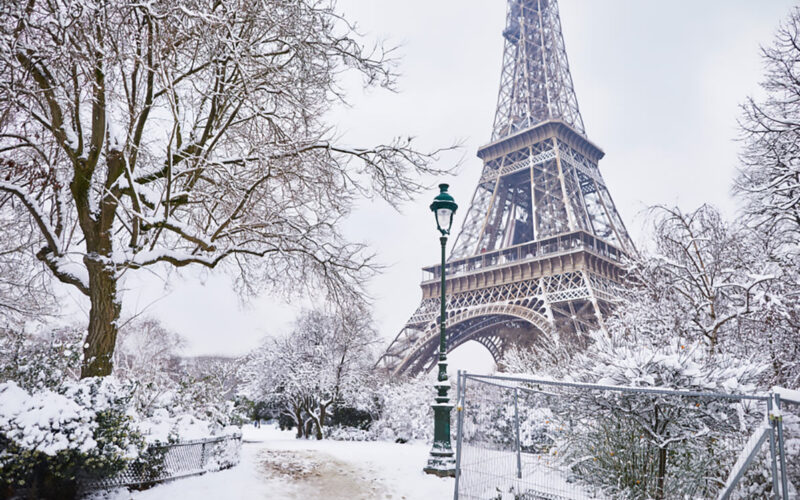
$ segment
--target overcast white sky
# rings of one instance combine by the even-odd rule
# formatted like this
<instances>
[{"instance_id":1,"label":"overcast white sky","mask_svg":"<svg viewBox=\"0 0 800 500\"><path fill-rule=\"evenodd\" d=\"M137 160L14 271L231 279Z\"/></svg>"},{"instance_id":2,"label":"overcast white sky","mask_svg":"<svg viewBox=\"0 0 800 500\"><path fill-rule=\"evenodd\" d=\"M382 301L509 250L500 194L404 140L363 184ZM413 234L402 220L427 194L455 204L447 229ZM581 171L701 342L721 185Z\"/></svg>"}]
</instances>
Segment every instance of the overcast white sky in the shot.
<instances>
[{"instance_id":1,"label":"overcast white sky","mask_svg":"<svg viewBox=\"0 0 800 500\"><path fill-rule=\"evenodd\" d=\"M599 166L616 204L635 241L642 239L641 211L650 204L677 204L689 210L706 201L717 205L734 217L735 207L729 193L737 161L736 124L739 104L756 91L763 71L758 46L770 43L776 28L792 8L792 0L560 0L561 20L573 79L588 137L607 152ZM349 144L385 142L397 135L417 136L421 148L437 148L462 139L464 162L459 174L446 179L460 207L455 224L458 231L482 167L474 152L490 138L499 82L505 10L504 0L339 0L340 9L370 37L401 45L399 93L372 90L363 96L357 86L351 96L352 108L337 110L331 117ZM188 277L174 279L167 290L161 280L146 278L129 283L123 306L126 313L145 310L188 339L187 354L241 354L256 346L264 336L287 331L295 309L269 296L258 297L242 308L226 277L208 276L201 280ZM396 335L420 302L420 267L437 262L439 245L433 220L427 207L437 190L433 189L398 213L379 203L365 203L346 225L350 238L368 242L388 269L371 283L378 329L387 342ZM448 166L459 157L443 158Z\"/></svg>"}]
</instances>

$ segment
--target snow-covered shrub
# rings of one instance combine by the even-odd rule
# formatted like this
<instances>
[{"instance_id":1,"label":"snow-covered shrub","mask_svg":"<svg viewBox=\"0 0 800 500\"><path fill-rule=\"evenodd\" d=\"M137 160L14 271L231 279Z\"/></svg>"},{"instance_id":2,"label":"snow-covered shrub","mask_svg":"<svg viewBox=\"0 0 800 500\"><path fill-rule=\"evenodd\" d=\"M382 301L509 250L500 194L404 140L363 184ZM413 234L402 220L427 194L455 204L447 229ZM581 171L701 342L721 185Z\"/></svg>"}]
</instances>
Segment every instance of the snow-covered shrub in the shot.
<instances>
[{"instance_id":1,"label":"snow-covered shrub","mask_svg":"<svg viewBox=\"0 0 800 500\"><path fill-rule=\"evenodd\" d=\"M227 435L240 432L238 426L220 426L217 422L201 419L189 414L172 415L165 409L157 409L152 416L139 420L136 424L138 430L148 444L161 444L195 440L218 436Z\"/></svg>"},{"instance_id":2,"label":"snow-covered shrub","mask_svg":"<svg viewBox=\"0 0 800 500\"><path fill-rule=\"evenodd\" d=\"M78 476L111 475L122 469L128 462L138 459L144 443L127 412L130 395L129 388L122 387L112 379L89 378L78 381L66 381L58 390L45 389L29 392L12 381L0 383L0 486L1 490L28 489L40 497L49 498L57 494L59 498L67 498L75 494Z\"/></svg>"},{"instance_id":3,"label":"snow-covered shrub","mask_svg":"<svg viewBox=\"0 0 800 500\"><path fill-rule=\"evenodd\" d=\"M234 466L239 463L241 456L241 439L226 439L207 445L206 450L208 457L204 469L208 471L214 471L226 469Z\"/></svg>"},{"instance_id":4,"label":"snow-covered shrub","mask_svg":"<svg viewBox=\"0 0 800 500\"><path fill-rule=\"evenodd\" d=\"M374 419L375 405L365 408L360 408L355 406L343 405L338 405L333 408L330 420L330 425L347 428L352 428L368 431Z\"/></svg>"},{"instance_id":5,"label":"snow-covered shrub","mask_svg":"<svg viewBox=\"0 0 800 500\"><path fill-rule=\"evenodd\" d=\"M521 404L519 409L520 415L520 446L522 451L530 453L549 453L550 450L554 443L554 438L564 427L556 423L556 420L551 409L542 407L532 406L526 406Z\"/></svg>"},{"instance_id":6,"label":"snow-covered shrub","mask_svg":"<svg viewBox=\"0 0 800 500\"><path fill-rule=\"evenodd\" d=\"M495 387L477 384L468 389L468 399L463 428L464 438L470 440L477 440L493 443L494 446L509 449L514 445L516 436L514 414L513 393L506 391L497 391Z\"/></svg>"},{"instance_id":7,"label":"snow-covered shrub","mask_svg":"<svg viewBox=\"0 0 800 500\"><path fill-rule=\"evenodd\" d=\"M78 327L54 330L45 334L27 333L20 330L8 328L0 328L0 382L13 381L22 388L28 391L37 391L42 389L59 387L66 380L73 380L77 378L76 367L80 365L82 333Z\"/></svg>"},{"instance_id":8,"label":"snow-covered shrub","mask_svg":"<svg viewBox=\"0 0 800 500\"><path fill-rule=\"evenodd\" d=\"M238 405L236 401L224 397L213 379L209 377L197 377L189 375L183 378L180 382L179 387L172 397L171 404L167 407L172 415L177 417L184 416L190 416L197 420L201 420L211 423L213 429L220 429L232 425L242 425L247 419L244 413L245 407Z\"/></svg>"},{"instance_id":9,"label":"snow-covered shrub","mask_svg":"<svg viewBox=\"0 0 800 500\"><path fill-rule=\"evenodd\" d=\"M715 494L737 456L742 444L763 418L763 406L728 399L592 390L577 390L569 397L560 398L556 413L569 431L556 440L558 450L580 480L605 487L607 493L615 497L650 498L709 497ZM686 390L701 392L752 393L763 367L720 354L710 357L703 344L687 345L671 343L658 347L617 334L597 333L593 345L583 354L576 357L573 372L575 381L607 385Z\"/></svg>"},{"instance_id":10,"label":"snow-covered shrub","mask_svg":"<svg viewBox=\"0 0 800 500\"><path fill-rule=\"evenodd\" d=\"M223 391L229 371L211 370L206 363L186 371L177 360L174 341L154 342L164 331L151 320L142 332L124 330L123 349L117 351L120 377L89 378L78 380L75 368L80 365L83 333L77 328L59 330L45 335L0 330L0 472L0 493L7 488L34 488L34 495L49 497L43 490L58 489L67 497L73 493L79 476L89 482L118 472L127 465L133 466L144 477L161 478L165 449L147 445L207 438L232 432L226 426L234 420L234 404ZM218 463L230 462L229 458L219 457ZM137 352L143 344L149 348Z\"/></svg>"},{"instance_id":11,"label":"snow-covered shrub","mask_svg":"<svg viewBox=\"0 0 800 500\"><path fill-rule=\"evenodd\" d=\"M388 381L380 388L377 394L379 413L379 418L371 424L370 430L377 439L410 441L415 440L431 441L433 436L433 411L431 406L434 400L435 393L431 381L421 375L411 379Z\"/></svg>"},{"instance_id":12,"label":"snow-covered shrub","mask_svg":"<svg viewBox=\"0 0 800 500\"><path fill-rule=\"evenodd\" d=\"M364 391L363 404L343 405L336 405L332 410L329 421L326 437L329 439L345 441L357 441L374 440L375 436L370 429L377 415L377 407L373 392L365 385Z\"/></svg>"},{"instance_id":13,"label":"snow-covered shrub","mask_svg":"<svg viewBox=\"0 0 800 500\"><path fill-rule=\"evenodd\" d=\"M329 439L341 441L370 441L375 439L375 435L371 431L357 428L356 427L340 426L330 426L327 432L327 438Z\"/></svg>"}]
</instances>

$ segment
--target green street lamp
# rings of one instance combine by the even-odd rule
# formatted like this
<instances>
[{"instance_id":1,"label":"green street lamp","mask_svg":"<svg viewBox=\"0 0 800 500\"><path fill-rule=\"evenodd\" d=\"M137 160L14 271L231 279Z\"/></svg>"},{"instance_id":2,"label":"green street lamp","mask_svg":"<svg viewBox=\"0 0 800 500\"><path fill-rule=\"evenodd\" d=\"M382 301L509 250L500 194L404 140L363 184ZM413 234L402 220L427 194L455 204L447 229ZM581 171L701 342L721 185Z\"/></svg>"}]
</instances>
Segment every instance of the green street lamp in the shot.
<instances>
[{"instance_id":1,"label":"green street lamp","mask_svg":"<svg viewBox=\"0 0 800 500\"><path fill-rule=\"evenodd\" d=\"M435 402L432 406L434 411L434 442L424 472L442 477L455 476L455 460L450 441L450 416L452 408L447 394L450 388L447 375L446 340L445 320L446 316L445 252L447 237L450 233L453 217L457 209L457 205L451 195L447 192L448 184L439 184L440 192L435 198L429 209L435 213L437 228L441 234L440 240L441 246L441 297L438 375L435 387L437 391Z\"/></svg>"}]
</instances>

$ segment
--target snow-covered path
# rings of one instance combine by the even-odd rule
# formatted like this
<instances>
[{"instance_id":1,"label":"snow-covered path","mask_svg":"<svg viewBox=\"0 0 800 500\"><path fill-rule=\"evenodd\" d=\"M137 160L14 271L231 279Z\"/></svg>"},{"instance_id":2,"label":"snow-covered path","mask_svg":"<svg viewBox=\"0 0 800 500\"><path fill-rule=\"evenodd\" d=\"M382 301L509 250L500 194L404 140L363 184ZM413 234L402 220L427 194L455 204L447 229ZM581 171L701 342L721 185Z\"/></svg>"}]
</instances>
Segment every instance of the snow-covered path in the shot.
<instances>
[{"instance_id":1,"label":"snow-covered path","mask_svg":"<svg viewBox=\"0 0 800 500\"><path fill-rule=\"evenodd\" d=\"M429 449L426 444L398 444L387 442L356 442L301 440L294 439L293 432L282 432L272 427L253 428L245 426L241 463L232 469L173 481L145 491L113 494L113 500L133 499L144 500L195 498L222 499L325 499L370 500L391 499L424 500L453 498L453 480L426 475L422 471Z\"/></svg>"}]
</instances>

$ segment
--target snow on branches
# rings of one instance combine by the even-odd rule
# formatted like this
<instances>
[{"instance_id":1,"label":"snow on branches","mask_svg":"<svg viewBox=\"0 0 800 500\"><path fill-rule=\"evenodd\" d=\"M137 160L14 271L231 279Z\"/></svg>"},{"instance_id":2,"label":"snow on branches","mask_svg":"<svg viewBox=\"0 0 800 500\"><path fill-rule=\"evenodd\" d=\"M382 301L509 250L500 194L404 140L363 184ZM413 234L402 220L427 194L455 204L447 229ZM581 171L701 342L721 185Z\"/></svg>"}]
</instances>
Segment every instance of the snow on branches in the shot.
<instances>
[{"instance_id":1,"label":"snow on branches","mask_svg":"<svg viewBox=\"0 0 800 500\"><path fill-rule=\"evenodd\" d=\"M290 334L277 338L270 338L252 356L244 372L245 384L244 394L252 400L265 401L293 420L299 437L323 438L326 421L334 404L349 404L356 406L369 403L360 400L369 394L367 386L373 361L372 349L376 336L370 325L370 317L357 308L337 314L315 310L302 313Z\"/></svg>"},{"instance_id":2,"label":"snow on branches","mask_svg":"<svg viewBox=\"0 0 800 500\"><path fill-rule=\"evenodd\" d=\"M321 119L331 107L345 98L338 81L344 70L362 75L365 85L394 86L394 63L380 45L371 49L334 8L333 1L261 2L227 0L206 5L183 1L163 3L98 2L60 3L4 3L0 9L0 66L5 77L0 85L0 216L29 229L37 248L21 247L40 260L55 278L75 287L92 301L83 376L109 375L119 312L118 281L128 271L157 265L223 267L237 275L245 295L267 288L277 291L322 291L338 301L359 295L364 278L375 270L365 246L347 241L338 226L360 196L381 197L393 205L411 197L422 188L421 176L442 172L431 165L437 154L419 153L405 137L367 148L338 143L335 130Z\"/></svg>"},{"instance_id":3,"label":"snow on branches","mask_svg":"<svg viewBox=\"0 0 800 500\"><path fill-rule=\"evenodd\" d=\"M742 107L743 112L740 121L742 148L740 155L741 165L734 187L738 197L743 203L743 219L758 236L762 261L770 263L777 278L759 298L761 313L754 318L751 327L763 341L772 358L773 382L794 387L800 385L800 310L800 186L800 106L798 100L800 86L800 8L795 7L787 19L779 28L772 44L761 49L766 71L762 83L763 99L749 98Z\"/></svg>"},{"instance_id":4,"label":"snow on branches","mask_svg":"<svg viewBox=\"0 0 800 500\"><path fill-rule=\"evenodd\" d=\"M686 213L677 208L654 207L656 251L654 255L644 261L642 280L650 295L662 307L673 309L662 318L672 318L674 323L665 325L653 313L644 324L644 328L663 326L673 334L692 340L702 338L713 353L731 332L735 331L735 321L752 313L754 309L753 298L775 276L763 272L754 254L757 250L756 243L751 234L725 221L716 209L707 204L694 211ZM634 318L628 318L630 324Z\"/></svg>"},{"instance_id":5,"label":"snow on branches","mask_svg":"<svg viewBox=\"0 0 800 500\"><path fill-rule=\"evenodd\" d=\"M742 107L743 113L740 123L743 145L740 170L734 187L745 203L744 214L749 222L784 245L789 245L786 249L796 256L800 247L800 146L800 107L798 103L800 88L800 8L795 7L787 20L779 29L772 45L762 48L762 56L767 71L761 85L765 95L761 100L749 98Z\"/></svg>"}]
</instances>

